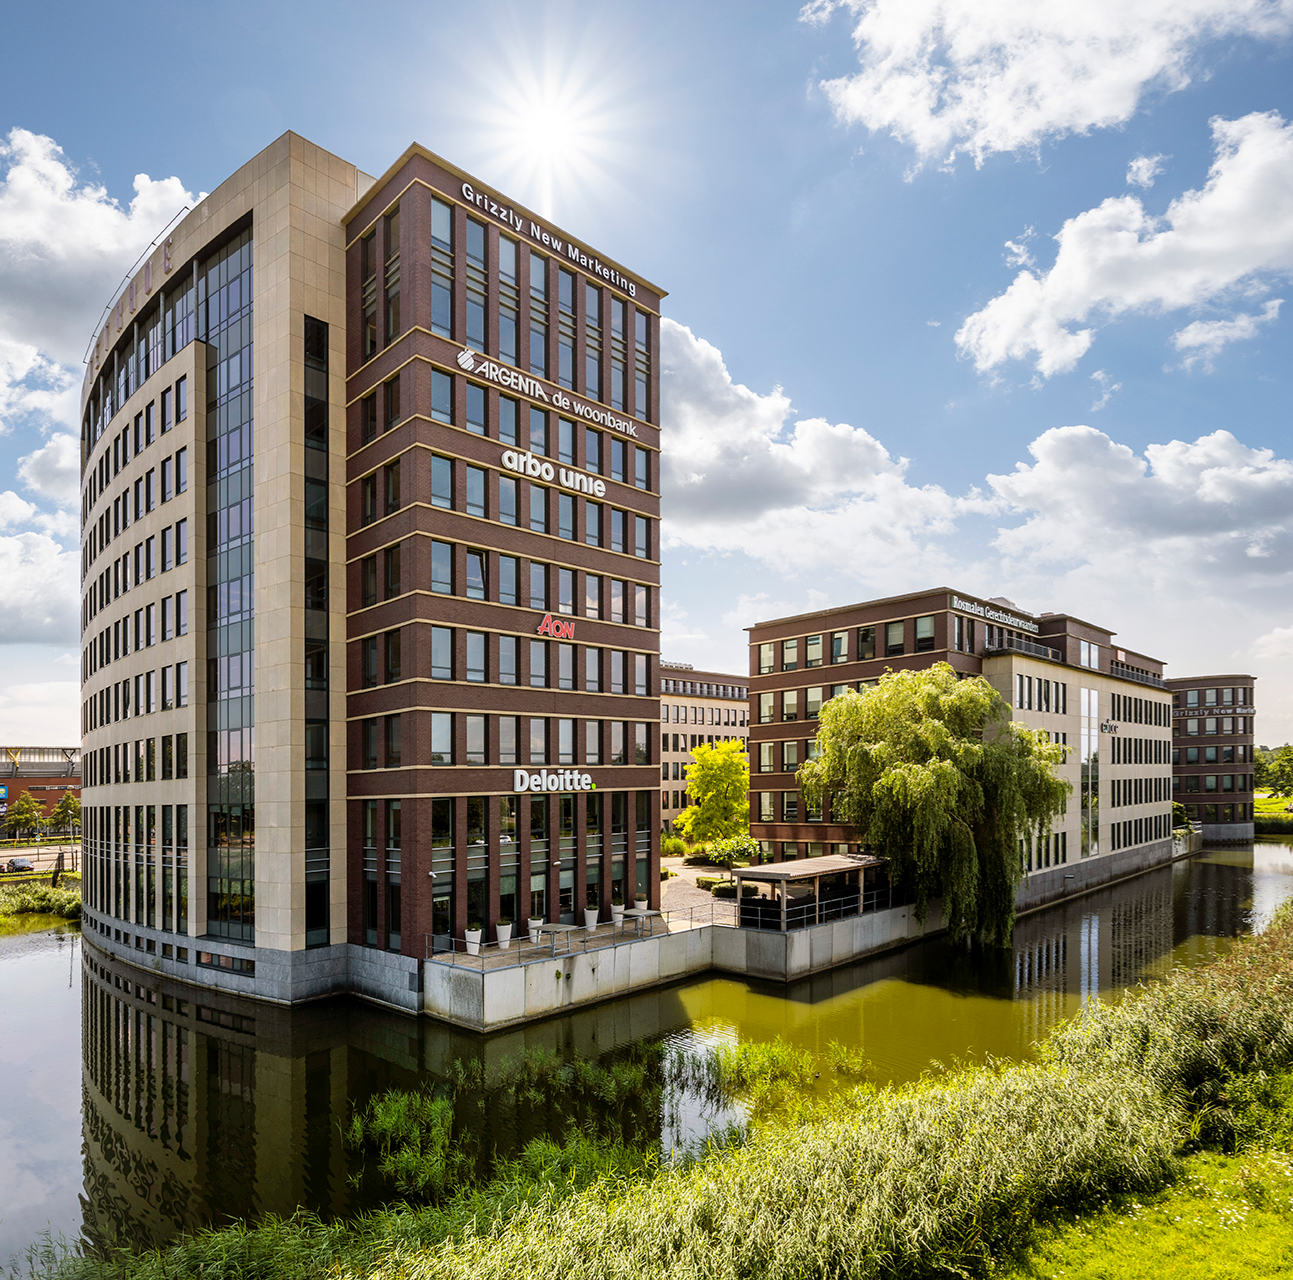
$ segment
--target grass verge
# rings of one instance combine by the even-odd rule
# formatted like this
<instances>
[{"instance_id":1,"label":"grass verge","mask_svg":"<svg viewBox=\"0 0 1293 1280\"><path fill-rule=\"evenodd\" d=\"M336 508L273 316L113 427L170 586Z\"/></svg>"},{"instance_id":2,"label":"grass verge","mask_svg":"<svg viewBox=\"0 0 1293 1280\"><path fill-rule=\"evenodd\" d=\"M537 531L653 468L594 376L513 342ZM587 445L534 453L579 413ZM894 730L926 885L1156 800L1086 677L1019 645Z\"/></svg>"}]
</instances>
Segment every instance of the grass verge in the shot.
<instances>
[{"instance_id":1,"label":"grass verge","mask_svg":"<svg viewBox=\"0 0 1293 1280\"><path fill-rule=\"evenodd\" d=\"M0 884L0 917L33 914L54 916L70 920L79 919L81 914L81 887L79 877L68 875L60 878L60 886L54 890L44 883L25 882Z\"/></svg>"}]
</instances>

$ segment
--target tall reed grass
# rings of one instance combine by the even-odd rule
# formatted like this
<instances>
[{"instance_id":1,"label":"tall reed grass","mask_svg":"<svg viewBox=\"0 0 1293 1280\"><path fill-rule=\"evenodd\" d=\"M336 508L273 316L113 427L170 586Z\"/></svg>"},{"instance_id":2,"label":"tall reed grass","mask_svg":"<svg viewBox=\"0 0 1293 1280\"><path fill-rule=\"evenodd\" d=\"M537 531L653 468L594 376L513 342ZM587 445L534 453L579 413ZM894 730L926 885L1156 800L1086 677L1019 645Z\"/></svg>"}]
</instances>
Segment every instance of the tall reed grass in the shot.
<instances>
[{"instance_id":1,"label":"tall reed grass","mask_svg":"<svg viewBox=\"0 0 1293 1280\"><path fill-rule=\"evenodd\" d=\"M74 888L50 888L47 884L26 883L0 886L0 915L37 914L47 914L69 919L79 919L81 914L81 895L79 885Z\"/></svg>"}]
</instances>

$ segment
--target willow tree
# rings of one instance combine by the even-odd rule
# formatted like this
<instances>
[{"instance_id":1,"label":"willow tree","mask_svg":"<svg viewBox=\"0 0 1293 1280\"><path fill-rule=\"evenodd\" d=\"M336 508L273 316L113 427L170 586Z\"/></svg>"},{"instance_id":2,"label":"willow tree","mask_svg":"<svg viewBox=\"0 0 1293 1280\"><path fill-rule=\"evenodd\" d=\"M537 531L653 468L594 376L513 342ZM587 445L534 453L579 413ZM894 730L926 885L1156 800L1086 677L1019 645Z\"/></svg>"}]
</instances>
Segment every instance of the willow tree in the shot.
<instances>
[{"instance_id":1,"label":"willow tree","mask_svg":"<svg viewBox=\"0 0 1293 1280\"><path fill-rule=\"evenodd\" d=\"M1062 812L1071 786L1056 775L1066 750L1010 718L1006 703L983 677L960 678L950 665L940 662L928 670L887 672L874 687L832 698L822 706L817 737L819 756L800 767L798 778L809 800L830 799L832 819L853 828L860 843L888 859L893 882L914 892L917 916L923 923L930 898L942 895L945 924L954 937L972 936L991 944L1008 941L1014 921L1014 890L1020 875L1020 840L1027 835L1049 835L1053 819Z\"/></svg>"}]
</instances>

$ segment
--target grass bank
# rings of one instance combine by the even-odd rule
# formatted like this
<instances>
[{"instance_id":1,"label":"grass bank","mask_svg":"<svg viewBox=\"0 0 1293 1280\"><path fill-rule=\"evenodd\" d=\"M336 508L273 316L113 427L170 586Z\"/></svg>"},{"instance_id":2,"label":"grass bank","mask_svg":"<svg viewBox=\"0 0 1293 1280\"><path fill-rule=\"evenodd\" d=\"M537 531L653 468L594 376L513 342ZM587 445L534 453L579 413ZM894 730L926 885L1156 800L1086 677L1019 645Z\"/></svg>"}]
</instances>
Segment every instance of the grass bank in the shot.
<instances>
[{"instance_id":1,"label":"grass bank","mask_svg":"<svg viewBox=\"0 0 1293 1280\"><path fill-rule=\"evenodd\" d=\"M1241 942L1216 964L1173 976L1116 1004L1095 1003L1046 1039L1036 1062L958 1069L897 1088L848 1087L823 1096L803 1088L814 1065L794 1050L740 1049L669 1069L694 1072L700 1089L763 1095L779 1081L788 1095L738 1141L680 1167L663 1167L647 1153L578 1136L564 1149L534 1145L490 1179L429 1206L394 1208L342 1227L303 1218L205 1233L152 1255L71 1264L67 1275L106 1277L339 1277L426 1280L580 1280L601 1277L739 1278L997 1276L1039 1243L1039 1230L1068 1216L1096 1222L1114 1205L1139 1204L1182 1180L1198 1152L1236 1153L1264 1133L1286 1102L1284 1075L1293 1062L1293 907L1285 904L1263 936ZM862 1068L841 1049L841 1081ZM443 1162L444 1147L430 1142L430 1159Z\"/></svg>"},{"instance_id":2,"label":"grass bank","mask_svg":"<svg viewBox=\"0 0 1293 1280\"><path fill-rule=\"evenodd\" d=\"M53 916L68 920L79 919L81 914L81 882L78 876L66 875L60 877L59 887L51 889L47 883L28 881L0 884L0 917L34 914Z\"/></svg>"}]
</instances>

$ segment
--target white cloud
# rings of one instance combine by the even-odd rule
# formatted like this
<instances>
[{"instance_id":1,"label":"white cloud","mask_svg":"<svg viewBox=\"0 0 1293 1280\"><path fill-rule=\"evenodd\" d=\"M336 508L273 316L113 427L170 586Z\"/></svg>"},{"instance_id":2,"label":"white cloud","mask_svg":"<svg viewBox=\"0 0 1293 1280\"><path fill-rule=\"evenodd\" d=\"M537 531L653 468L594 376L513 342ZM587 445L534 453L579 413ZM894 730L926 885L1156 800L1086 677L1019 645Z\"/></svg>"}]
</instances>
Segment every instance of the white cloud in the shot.
<instances>
[{"instance_id":1,"label":"white cloud","mask_svg":"<svg viewBox=\"0 0 1293 1280\"><path fill-rule=\"evenodd\" d=\"M64 433L58 433L51 436L43 446L22 458L18 466L18 474L27 488L42 497L64 506L72 505L78 500L79 486L79 447L77 437Z\"/></svg>"},{"instance_id":2,"label":"white cloud","mask_svg":"<svg viewBox=\"0 0 1293 1280\"><path fill-rule=\"evenodd\" d=\"M77 552L64 550L45 533L25 532L0 538L0 583L5 584L0 594L0 644L28 642L74 643L77 636Z\"/></svg>"},{"instance_id":3,"label":"white cloud","mask_svg":"<svg viewBox=\"0 0 1293 1280\"><path fill-rule=\"evenodd\" d=\"M1189 352L1182 364L1186 370L1200 363L1210 372L1213 360L1229 342L1251 339L1257 335L1260 326L1277 319L1283 299L1273 299L1266 302L1260 314L1240 313L1228 320L1210 321L1195 321L1172 336L1172 345L1179 351Z\"/></svg>"},{"instance_id":4,"label":"white cloud","mask_svg":"<svg viewBox=\"0 0 1293 1280\"><path fill-rule=\"evenodd\" d=\"M1100 397L1091 405L1091 411L1096 412L1102 410L1122 387L1122 383L1113 381L1106 371L1099 370L1091 375L1092 380L1096 381L1101 391Z\"/></svg>"},{"instance_id":5,"label":"white cloud","mask_svg":"<svg viewBox=\"0 0 1293 1280\"><path fill-rule=\"evenodd\" d=\"M21 498L11 490L0 492L0 528L6 528L30 521L36 513L36 508L30 503Z\"/></svg>"},{"instance_id":6,"label":"white cloud","mask_svg":"<svg viewBox=\"0 0 1293 1280\"><path fill-rule=\"evenodd\" d=\"M68 746L80 742L78 707L79 685L77 681L48 681L0 686L0 738L7 742L33 746Z\"/></svg>"},{"instance_id":7,"label":"white cloud","mask_svg":"<svg viewBox=\"0 0 1293 1280\"><path fill-rule=\"evenodd\" d=\"M1164 171L1163 161L1166 157L1160 155L1150 156L1141 156L1134 159L1129 163L1126 175L1126 184L1147 188L1152 187L1157 176Z\"/></svg>"},{"instance_id":8,"label":"white cloud","mask_svg":"<svg viewBox=\"0 0 1293 1280\"><path fill-rule=\"evenodd\" d=\"M961 354L972 358L981 372L1010 360L1035 357L1035 368L1044 377L1071 370L1092 344L1096 327L1128 312L1161 313L1223 301L1239 292L1263 291L1270 278L1293 270L1293 128L1275 113L1253 114L1235 121L1212 121L1216 156L1204 188L1188 191L1172 202L1162 219L1149 214L1137 196L1113 197L1067 221L1056 237L1059 247L1053 267L1047 272L1021 271L1009 288L967 319L955 337Z\"/></svg>"},{"instance_id":9,"label":"white cloud","mask_svg":"<svg viewBox=\"0 0 1293 1280\"><path fill-rule=\"evenodd\" d=\"M928 551L927 536L949 529L954 515L982 504L976 494L956 500L936 486L912 487L904 479L908 461L891 455L867 430L814 418L794 422L790 399L778 387L763 395L732 381L718 349L667 318L662 323L662 485L667 501L664 531L667 545L686 545L726 552L746 552L786 568L855 561L860 571L884 574Z\"/></svg>"},{"instance_id":10,"label":"white cloud","mask_svg":"<svg viewBox=\"0 0 1293 1280\"><path fill-rule=\"evenodd\" d=\"M1199 51L1205 42L1222 37L1279 38L1293 29L1293 4L1288 0L1101 0L1081 5L1064 0L810 0L801 11L802 20L822 23L837 9L846 9L855 20L853 35L862 70L822 83L839 121L890 134L915 150L918 165L940 156L950 163L961 153L981 164L991 153L1036 150L1044 140L1115 126L1129 120L1148 91L1179 92L1199 69Z\"/></svg>"}]
</instances>

